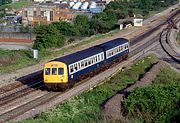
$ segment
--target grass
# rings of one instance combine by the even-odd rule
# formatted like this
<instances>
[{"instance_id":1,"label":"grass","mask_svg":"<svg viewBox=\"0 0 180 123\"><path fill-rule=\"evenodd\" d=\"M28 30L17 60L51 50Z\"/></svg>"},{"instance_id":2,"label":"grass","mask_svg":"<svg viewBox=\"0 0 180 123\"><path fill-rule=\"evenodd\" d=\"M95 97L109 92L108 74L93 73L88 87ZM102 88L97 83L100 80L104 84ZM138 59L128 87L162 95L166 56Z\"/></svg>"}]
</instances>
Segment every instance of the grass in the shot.
<instances>
[{"instance_id":1,"label":"grass","mask_svg":"<svg viewBox=\"0 0 180 123\"><path fill-rule=\"evenodd\" d=\"M156 62L156 60L157 60L155 56L151 56L147 57L143 60L139 61L139 62L128 69L124 71L118 73L103 84L100 85L96 87L95 88L83 93L80 95L70 99L64 103L42 114L36 118L23 121L21 122L26 123L32 123L36 122L43 123L50 123L48 122L54 123L65 122L69 123L90 122L103 122L104 120L101 116L101 111L100 107L103 102L110 97L114 95L120 90L124 88L129 84L131 84L138 80L141 75L145 73L147 69L151 67L152 64Z\"/></svg>"},{"instance_id":2,"label":"grass","mask_svg":"<svg viewBox=\"0 0 180 123\"><path fill-rule=\"evenodd\" d=\"M20 0L19 2L7 4L3 6L6 8L17 9L19 9L26 6L31 5L31 4L30 0Z\"/></svg>"},{"instance_id":3,"label":"grass","mask_svg":"<svg viewBox=\"0 0 180 123\"><path fill-rule=\"evenodd\" d=\"M17 51L13 52L15 51L4 50L0 50L0 73L7 73L17 70L17 68L22 68L27 66L32 65L36 63L39 63L39 61L34 60L32 54L32 52L27 50L21 50Z\"/></svg>"},{"instance_id":4,"label":"grass","mask_svg":"<svg viewBox=\"0 0 180 123\"><path fill-rule=\"evenodd\" d=\"M164 84L179 83L180 81L180 73L175 72L175 71L170 68L166 68L164 69L163 69L156 79L155 79L153 83L156 84Z\"/></svg>"}]
</instances>

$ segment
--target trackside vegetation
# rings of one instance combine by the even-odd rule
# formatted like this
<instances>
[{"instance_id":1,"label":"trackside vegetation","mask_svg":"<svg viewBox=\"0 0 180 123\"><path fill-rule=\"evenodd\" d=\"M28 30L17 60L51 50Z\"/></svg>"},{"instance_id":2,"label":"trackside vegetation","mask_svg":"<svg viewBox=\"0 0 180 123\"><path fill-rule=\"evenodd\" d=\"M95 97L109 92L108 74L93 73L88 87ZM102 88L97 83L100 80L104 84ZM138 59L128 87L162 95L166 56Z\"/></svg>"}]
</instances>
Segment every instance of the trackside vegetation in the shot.
<instances>
[{"instance_id":1,"label":"trackside vegetation","mask_svg":"<svg viewBox=\"0 0 180 123\"><path fill-rule=\"evenodd\" d=\"M152 86L139 89L137 89L131 93L125 101L124 104L126 108L125 108L129 118L132 119L139 119L136 121L143 122L154 122L171 123L178 122L180 121L179 116L180 118L180 104L179 106L180 98L180 83L179 85L180 79L180 74L175 72L169 68L167 68L163 70L162 71L158 77L157 77Z\"/></svg>"},{"instance_id":2,"label":"trackside vegetation","mask_svg":"<svg viewBox=\"0 0 180 123\"><path fill-rule=\"evenodd\" d=\"M103 102L110 97L114 95L120 90L121 90L127 86L128 84L132 84L139 79L141 75L143 75L146 71L146 70L150 68L152 64L154 64L157 60L155 56L149 56L144 59L140 61L136 64L126 70L122 71L118 73L107 81L100 85L88 91L83 93L80 95L70 99L64 103L60 105L55 108L48 111L33 119L29 119L22 122L25 123L32 123L36 122L43 123L47 123L51 122L56 123L62 122L69 123L74 122L72 123L87 122L102 122L105 120L104 119L101 115L101 111L100 107Z\"/></svg>"},{"instance_id":3,"label":"trackside vegetation","mask_svg":"<svg viewBox=\"0 0 180 123\"><path fill-rule=\"evenodd\" d=\"M0 50L0 73L4 73L11 72L19 68L22 68L26 66L31 65L36 63L36 61L31 58L33 58L32 53L31 51L27 50L22 50L13 52L8 50Z\"/></svg>"},{"instance_id":4,"label":"trackside vegetation","mask_svg":"<svg viewBox=\"0 0 180 123\"><path fill-rule=\"evenodd\" d=\"M64 38L61 39L63 40L59 40L60 37L65 37L66 44L71 42L75 40L76 38L81 37L88 37L95 34L99 34L106 33L119 27L116 22L120 19L124 19L130 17L134 17L134 14L138 15L138 14L143 16L145 18L149 16L149 14L156 12L174 4L178 2L178 0L164 0L166 1L158 0L134 0L126 1L128 0L124 0L122 1L113 1L108 4L103 12L92 16L93 17L89 19L89 17L85 15L77 15L73 22L74 23L61 21L52 23L48 26L44 24L43 24L39 26L35 27L34 31L37 35L38 38L35 41L34 49L35 48L42 50L47 48L56 47L60 47L64 45ZM52 28L56 29L56 31L54 35L49 35L50 32L48 31L52 29ZM129 24L131 22L124 22L125 24ZM43 32L44 36L38 36L42 34ZM53 39L55 40L50 40ZM58 43L56 42L59 41Z\"/></svg>"}]
</instances>

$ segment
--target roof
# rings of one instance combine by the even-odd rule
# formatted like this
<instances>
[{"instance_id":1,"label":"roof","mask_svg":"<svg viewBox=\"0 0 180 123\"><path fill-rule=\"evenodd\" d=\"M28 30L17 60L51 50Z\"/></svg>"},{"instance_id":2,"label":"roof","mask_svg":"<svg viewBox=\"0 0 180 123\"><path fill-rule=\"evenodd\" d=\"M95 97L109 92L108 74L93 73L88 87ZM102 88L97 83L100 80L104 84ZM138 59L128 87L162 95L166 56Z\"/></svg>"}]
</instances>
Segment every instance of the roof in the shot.
<instances>
[{"instance_id":1,"label":"roof","mask_svg":"<svg viewBox=\"0 0 180 123\"><path fill-rule=\"evenodd\" d=\"M103 52L104 50L108 50L115 47L128 42L128 40L123 38L119 38L112 40L101 44L99 45L94 46L84 50L73 53L66 56L55 59L52 61L60 61L65 63L69 65L69 64L74 63L81 60L96 54Z\"/></svg>"},{"instance_id":2,"label":"roof","mask_svg":"<svg viewBox=\"0 0 180 123\"><path fill-rule=\"evenodd\" d=\"M108 50L120 45L121 45L128 42L128 40L124 38L116 38L118 39L114 39L112 40L96 46L102 47L104 50Z\"/></svg>"},{"instance_id":3,"label":"roof","mask_svg":"<svg viewBox=\"0 0 180 123\"><path fill-rule=\"evenodd\" d=\"M76 52L72 54L70 54L66 56L59 58L55 59L55 61L60 61L65 63L68 64L74 63L81 60L96 54L104 51L100 48L96 47L90 47L90 48L80 51Z\"/></svg>"}]
</instances>

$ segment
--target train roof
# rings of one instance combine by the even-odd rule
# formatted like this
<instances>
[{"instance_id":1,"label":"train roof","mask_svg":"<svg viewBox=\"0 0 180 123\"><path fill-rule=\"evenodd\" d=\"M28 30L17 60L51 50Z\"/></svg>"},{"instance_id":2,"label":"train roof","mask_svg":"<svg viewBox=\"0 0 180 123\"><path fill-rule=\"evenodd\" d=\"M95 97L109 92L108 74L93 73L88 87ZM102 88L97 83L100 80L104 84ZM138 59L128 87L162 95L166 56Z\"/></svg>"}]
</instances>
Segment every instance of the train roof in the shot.
<instances>
[{"instance_id":1,"label":"train roof","mask_svg":"<svg viewBox=\"0 0 180 123\"><path fill-rule=\"evenodd\" d=\"M68 65L76 62L91 56L102 52L105 50L105 51L120 45L128 42L128 40L123 38L116 38L118 39L114 39L110 41L103 43L99 45L94 46L80 51L67 55L53 60L54 61L60 61L66 63Z\"/></svg>"},{"instance_id":2,"label":"train roof","mask_svg":"<svg viewBox=\"0 0 180 123\"><path fill-rule=\"evenodd\" d=\"M64 56L60 58L55 59L55 61L60 61L66 63L68 65L72 63L74 63L81 60L96 54L104 51L100 48L96 47L90 47L90 48L83 50L70 54L66 56Z\"/></svg>"},{"instance_id":3,"label":"train roof","mask_svg":"<svg viewBox=\"0 0 180 123\"><path fill-rule=\"evenodd\" d=\"M110 41L103 43L99 45L96 46L100 47L104 48L102 49L108 50L120 45L121 45L128 42L128 40L124 38L116 38L118 39L114 39Z\"/></svg>"}]
</instances>

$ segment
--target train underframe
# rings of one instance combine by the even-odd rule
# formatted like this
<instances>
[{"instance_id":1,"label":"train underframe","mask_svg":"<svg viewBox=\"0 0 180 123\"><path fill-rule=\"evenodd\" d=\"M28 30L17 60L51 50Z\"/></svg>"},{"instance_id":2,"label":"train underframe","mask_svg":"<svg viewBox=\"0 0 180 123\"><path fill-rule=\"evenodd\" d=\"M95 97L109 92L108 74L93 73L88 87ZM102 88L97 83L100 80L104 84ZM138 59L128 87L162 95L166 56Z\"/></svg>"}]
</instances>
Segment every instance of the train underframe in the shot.
<instances>
[{"instance_id":1,"label":"train underframe","mask_svg":"<svg viewBox=\"0 0 180 123\"><path fill-rule=\"evenodd\" d=\"M82 75L76 79L72 81L68 81L70 82L63 84L65 83L55 83L45 84L48 89L48 90L57 91L64 91L71 88L72 87L77 83L81 81L90 77L92 77L106 70L107 69L116 65L124 60L126 60L128 58L128 54L126 54L121 57L107 64L102 65L100 68L98 68L87 74Z\"/></svg>"}]
</instances>

